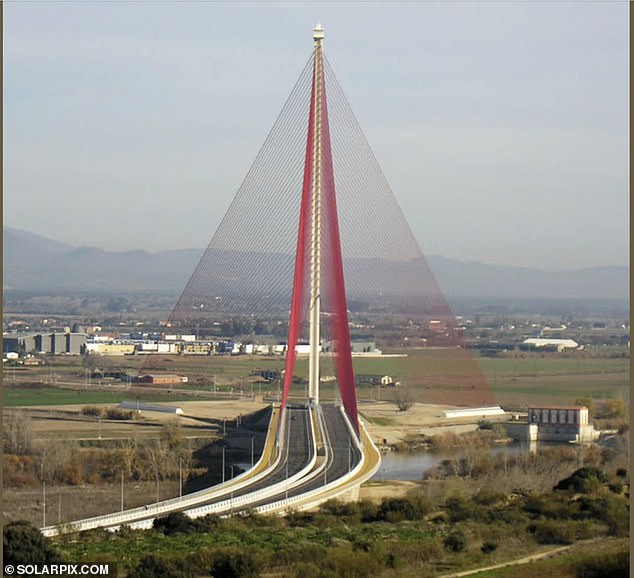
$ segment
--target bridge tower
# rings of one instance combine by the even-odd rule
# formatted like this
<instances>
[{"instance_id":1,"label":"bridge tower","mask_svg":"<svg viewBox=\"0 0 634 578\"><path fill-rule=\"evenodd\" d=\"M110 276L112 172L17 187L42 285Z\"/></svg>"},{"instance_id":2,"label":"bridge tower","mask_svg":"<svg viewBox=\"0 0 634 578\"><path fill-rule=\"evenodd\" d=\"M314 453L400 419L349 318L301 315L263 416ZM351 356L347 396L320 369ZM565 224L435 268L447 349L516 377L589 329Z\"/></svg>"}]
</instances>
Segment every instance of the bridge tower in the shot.
<instances>
[{"instance_id":1,"label":"bridge tower","mask_svg":"<svg viewBox=\"0 0 634 578\"><path fill-rule=\"evenodd\" d=\"M353 426L358 434L358 422L355 383L353 371L341 248L327 106L323 49L324 29L318 24L313 31L314 46L313 51L311 102L309 113L301 207L300 211L293 287L282 399L282 407L285 407L292 381L296 357L295 347L299 340L306 309L308 309L309 335L309 369L308 398L311 405L318 405L320 400L320 365L322 312L327 314L328 333L333 344L336 373L343 406ZM322 297L328 302L327 311L322 311ZM322 270L328 271L326 276L322 275Z\"/></svg>"},{"instance_id":2,"label":"bridge tower","mask_svg":"<svg viewBox=\"0 0 634 578\"><path fill-rule=\"evenodd\" d=\"M319 23L314 30L314 73L313 92L314 96L313 125L313 142L308 144L312 149L312 176L310 257L311 261L309 316L310 321L309 342L309 376L308 393L309 403L317 405L319 401L321 334L320 328L321 306L321 232L322 210L321 206L322 176L321 170L322 162L322 119L323 59L322 45L324 37L324 29Z\"/></svg>"}]
</instances>

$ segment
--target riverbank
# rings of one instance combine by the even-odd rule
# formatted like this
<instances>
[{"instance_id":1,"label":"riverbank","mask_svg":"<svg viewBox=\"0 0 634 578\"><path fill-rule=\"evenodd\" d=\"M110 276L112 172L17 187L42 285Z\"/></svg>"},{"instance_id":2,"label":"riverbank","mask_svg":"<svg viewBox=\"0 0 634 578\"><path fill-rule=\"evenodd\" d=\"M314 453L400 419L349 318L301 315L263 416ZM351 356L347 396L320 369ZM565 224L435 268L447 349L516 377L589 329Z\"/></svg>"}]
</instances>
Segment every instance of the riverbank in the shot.
<instances>
[{"instance_id":1,"label":"riverbank","mask_svg":"<svg viewBox=\"0 0 634 578\"><path fill-rule=\"evenodd\" d=\"M413 403L407 411L399 411L398 407L392 402L365 402L359 404L359 412L372 438L380 448L387 449L402 443L409 438L424 436L430 436L449 433L461 434L477 430L480 419L472 417L448 419L444 415L445 411L457 408L455 406L431 404ZM495 421L504 421L509 418L500 419Z\"/></svg>"}]
</instances>

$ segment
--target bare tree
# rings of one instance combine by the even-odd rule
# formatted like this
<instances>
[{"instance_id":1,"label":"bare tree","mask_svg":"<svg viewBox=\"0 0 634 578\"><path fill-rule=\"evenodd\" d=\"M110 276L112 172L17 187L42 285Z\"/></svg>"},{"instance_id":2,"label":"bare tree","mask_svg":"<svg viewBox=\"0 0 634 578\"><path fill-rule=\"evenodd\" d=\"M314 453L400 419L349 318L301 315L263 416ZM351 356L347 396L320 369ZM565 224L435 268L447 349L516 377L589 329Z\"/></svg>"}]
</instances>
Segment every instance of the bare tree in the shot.
<instances>
[{"instance_id":1,"label":"bare tree","mask_svg":"<svg viewBox=\"0 0 634 578\"><path fill-rule=\"evenodd\" d=\"M25 411L18 410L8 415L4 416L3 431L3 441L4 451L7 453L22 455L32 453L33 447L32 448L33 433L30 414Z\"/></svg>"},{"instance_id":2,"label":"bare tree","mask_svg":"<svg viewBox=\"0 0 634 578\"><path fill-rule=\"evenodd\" d=\"M394 399L399 411L404 412L409 410L412 406L414 402L413 396L411 392L407 390L399 390L396 395Z\"/></svg>"}]
</instances>

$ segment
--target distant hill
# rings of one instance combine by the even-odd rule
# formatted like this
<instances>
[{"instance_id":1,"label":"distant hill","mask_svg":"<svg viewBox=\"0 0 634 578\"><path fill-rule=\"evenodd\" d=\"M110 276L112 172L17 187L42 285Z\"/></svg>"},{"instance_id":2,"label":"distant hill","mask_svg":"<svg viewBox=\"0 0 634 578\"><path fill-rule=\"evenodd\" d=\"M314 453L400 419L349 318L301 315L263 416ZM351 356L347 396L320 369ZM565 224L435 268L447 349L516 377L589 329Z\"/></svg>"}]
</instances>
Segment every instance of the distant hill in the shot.
<instances>
[{"instance_id":1,"label":"distant hill","mask_svg":"<svg viewBox=\"0 0 634 578\"><path fill-rule=\"evenodd\" d=\"M201 249L187 249L152 253L142 250L115 252L88 246L74 247L17 229L3 227L3 288L36 291L49 291L72 290L86 292L118 292L122 291L176 293L182 290L203 252Z\"/></svg>"},{"instance_id":2,"label":"distant hill","mask_svg":"<svg viewBox=\"0 0 634 578\"><path fill-rule=\"evenodd\" d=\"M142 250L116 252L88 246L74 247L26 231L3 227L4 288L32 291L133 292L180 293L203 254L203 249L185 249L152 253ZM629 299L629 267L598 267L556 272L533 269L454 260L439 256L431 256L426 259L446 297L472 297L549 299L566 298L593 299ZM352 265L357 275L362 275L364 264L357 259Z\"/></svg>"}]
</instances>

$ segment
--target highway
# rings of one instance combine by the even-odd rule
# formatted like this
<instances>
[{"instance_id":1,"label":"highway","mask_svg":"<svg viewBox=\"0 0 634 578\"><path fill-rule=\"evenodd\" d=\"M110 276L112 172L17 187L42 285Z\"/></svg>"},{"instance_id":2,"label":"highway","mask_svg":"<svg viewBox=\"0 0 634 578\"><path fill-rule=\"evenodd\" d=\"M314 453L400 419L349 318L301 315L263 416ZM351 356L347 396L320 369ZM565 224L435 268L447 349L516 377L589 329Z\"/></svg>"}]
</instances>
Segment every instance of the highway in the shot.
<instances>
[{"instance_id":1,"label":"highway","mask_svg":"<svg viewBox=\"0 0 634 578\"><path fill-rule=\"evenodd\" d=\"M228 515L244 510L281 511L300 508L306 504L318 503L341 492L368 479L377 470L380 459L375 448L371 447L372 458L368 463L361 448L372 444L367 438L365 446L360 445L341 407L323 404L312 409L299 405L287 406L283 424L278 423L279 408L275 408L263 456L254 469L234 479L199 492L136 509L79 521L58 527L52 526L41 529L48 536L72 530L77 531L98 527L116 529L124 524L134 528L151 528L154 519L175 511L182 511L193 518L207 514ZM303 496L308 500L303 504Z\"/></svg>"}]
</instances>

